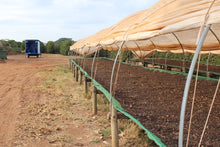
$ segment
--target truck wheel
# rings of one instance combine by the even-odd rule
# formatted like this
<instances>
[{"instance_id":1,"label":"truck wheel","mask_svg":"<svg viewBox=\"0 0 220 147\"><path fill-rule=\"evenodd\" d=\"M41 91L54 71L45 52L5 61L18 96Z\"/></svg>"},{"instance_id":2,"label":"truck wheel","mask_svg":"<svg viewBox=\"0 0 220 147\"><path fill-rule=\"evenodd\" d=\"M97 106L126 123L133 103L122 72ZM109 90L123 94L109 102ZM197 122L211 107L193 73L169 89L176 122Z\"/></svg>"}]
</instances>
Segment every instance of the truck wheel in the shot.
<instances>
[{"instance_id":1,"label":"truck wheel","mask_svg":"<svg viewBox=\"0 0 220 147\"><path fill-rule=\"evenodd\" d=\"M37 55L37 59L39 56L40 55Z\"/></svg>"},{"instance_id":2,"label":"truck wheel","mask_svg":"<svg viewBox=\"0 0 220 147\"><path fill-rule=\"evenodd\" d=\"M29 54L28 57L29 59Z\"/></svg>"}]
</instances>

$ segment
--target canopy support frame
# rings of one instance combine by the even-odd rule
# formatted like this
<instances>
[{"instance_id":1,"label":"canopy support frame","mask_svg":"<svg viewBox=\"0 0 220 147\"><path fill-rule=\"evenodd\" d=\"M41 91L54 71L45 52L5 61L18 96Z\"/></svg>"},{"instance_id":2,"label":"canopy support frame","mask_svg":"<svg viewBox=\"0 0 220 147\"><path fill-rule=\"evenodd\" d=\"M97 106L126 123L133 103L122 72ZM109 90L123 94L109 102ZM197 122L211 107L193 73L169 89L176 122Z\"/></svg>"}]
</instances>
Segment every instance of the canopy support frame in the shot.
<instances>
[{"instance_id":1,"label":"canopy support frame","mask_svg":"<svg viewBox=\"0 0 220 147\"><path fill-rule=\"evenodd\" d=\"M112 145L113 147L117 147L119 146L118 131L117 116L117 111L114 107L112 97L112 96L113 80L115 68L117 60L120 54L122 48L125 42L125 39L121 44L116 56L115 59L113 66L111 75L110 88L110 99L111 115L111 129L112 141Z\"/></svg>"},{"instance_id":2,"label":"canopy support frame","mask_svg":"<svg viewBox=\"0 0 220 147\"><path fill-rule=\"evenodd\" d=\"M180 118L179 131L179 135L178 146L181 147L183 146L183 133L184 125L185 113L187 101L189 90L193 74L196 62L199 54L201 50L203 44L205 40L209 30L210 30L211 25L207 25L204 30L200 39L199 40L194 56L191 64L189 72L187 78L185 86L183 98L182 102Z\"/></svg>"},{"instance_id":3,"label":"canopy support frame","mask_svg":"<svg viewBox=\"0 0 220 147\"><path fill-rule=\"evenodd\" d=\"M93 58L92 66L91 71L91 76L93 80L95 77L93 77L93 73L95 60L99 49L100 49L100 46L98 46Z\"/></svg>"},{"instance_id":4,"label":"canopy support frame","mask_svg":"<svg viewBox=\"0 0 220 147\"><path fill-rule=\"evenodd\" d=\"M156 51L157 53L157 48L154 42L150 39L149 40L152 44L156 50L155 51L152 55L153 55L152 61L152 65L154 68L154 58Z\"/></svg>"},{"instance_id":5,"label":"canopy support frame","mask_svg":"<svg viewBox=\"0 0 220 147\"><path fill-rule=\"evenodd\" d=\"M182 71L185 72L186 72L186 67L185 66L186 62L186 58L185 51L182 44L176 34L174 32L172 33L179 43L181 48L183 52L183 58Z\"/></svg>"},{"instance_id":6,"label":"canopy support frame","mask_svg":"<svg viewBox=\"0 0 220 147\"><path fill-rule=\"evenodd\" d=\"M165 65L164 69L167 70L167 59L169 52L168 50L165 57Z\"/></svg>"}]
</instances>

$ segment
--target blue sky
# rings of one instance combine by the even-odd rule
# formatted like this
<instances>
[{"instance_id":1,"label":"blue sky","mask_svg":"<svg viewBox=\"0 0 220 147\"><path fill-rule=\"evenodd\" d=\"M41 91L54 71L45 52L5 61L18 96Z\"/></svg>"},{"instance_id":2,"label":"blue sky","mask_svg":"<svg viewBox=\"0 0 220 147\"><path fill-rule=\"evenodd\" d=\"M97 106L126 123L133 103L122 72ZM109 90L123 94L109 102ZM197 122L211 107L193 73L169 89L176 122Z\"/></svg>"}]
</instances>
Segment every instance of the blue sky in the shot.
<instances>
[{"instance_id":1,"label":"blue sky","mask_svg":"<svg viewBox=\"0 0 220 147\"><path fill-rule=\"evenodd\" d=\"M116 23L125 17L135 12L146 9L150 7L159 0L0 0L0 39L13 39L19 41L27 39L38 39L46 43L48 41L54 41L62 37L67 37L77 41L78 40L84 38L112 25Z\"/></svg>"}]
</instances>

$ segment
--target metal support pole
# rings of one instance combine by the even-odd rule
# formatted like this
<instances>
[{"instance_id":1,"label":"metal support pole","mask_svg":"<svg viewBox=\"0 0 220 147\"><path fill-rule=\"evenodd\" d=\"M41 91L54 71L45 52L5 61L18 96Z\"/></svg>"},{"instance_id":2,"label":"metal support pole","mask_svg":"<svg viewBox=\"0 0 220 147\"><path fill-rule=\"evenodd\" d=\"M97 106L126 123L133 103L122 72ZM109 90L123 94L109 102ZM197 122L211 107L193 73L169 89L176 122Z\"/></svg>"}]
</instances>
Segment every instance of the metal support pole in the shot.
<instances>
[{"instance_id":1,"label":"metal support pole","mask_svg":"<svg viewBox=\"0 0 220 147\"><path fill-rule=\"evenodd\" d=\"M78 82L79 72L79 68L77 66L76 68L76 82Z\"/></svg>"},{"instance_id":2,"label":"metal support pole","mask_svg":"<svg viewBox=\"0 0 220 147\"><path fill-rule=\"evenodd\" d=\"M123 41L119 49L114 62L111 75L110 88L110 98L111 114L111 125L112 145L113 147L117 147L119 146L118 133L117 117L117 112L115 108L114 107L112 100L112 94L113 82L114 72L116 64L118 57L120 54L122 48L125 42L126 41Z\"/></svg>"},{"instance_id":3,"label":"metal support pole","mask_svg":"<svg viewBox=\"0 0 220 147\"><path fill-rule=\"evenodd\" d=\"M182 102L180 118L179 131L179 135L178 146L181 147L183 146L183 133L184 125L185 113L187 101L188 95L189 90L192 77L196 62L201 49L207 35L209 30L210 30L211 25L207 25L209 26L206 26L202 35L197 46L192 62L190 68L187 78L185 86L183 98Z\"/></svg>"},{"instance_id":4,"label":"metal support pole","mask_svg":"<svg viewBox=\"0 0 220 147\"><path fill-rule=\"evenodd\" d=\"M95 86L93 84L92 88L92 92L93 106L93 114L96 115L97 113L97 90Z\"/></svg>"}]
</instances>

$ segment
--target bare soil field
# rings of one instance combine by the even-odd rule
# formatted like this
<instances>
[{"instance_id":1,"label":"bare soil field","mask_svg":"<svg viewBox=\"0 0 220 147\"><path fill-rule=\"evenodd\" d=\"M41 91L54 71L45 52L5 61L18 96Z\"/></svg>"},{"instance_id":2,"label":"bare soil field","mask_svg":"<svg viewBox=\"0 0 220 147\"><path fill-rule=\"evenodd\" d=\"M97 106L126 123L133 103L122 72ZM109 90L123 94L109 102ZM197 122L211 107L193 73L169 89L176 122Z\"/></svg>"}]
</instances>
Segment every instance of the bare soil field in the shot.
<instances>
[{"instance_id":1,"label":"bare soil field","mask_svg":"<svg viewBox=\"0 0 220 147\"><path fill-rule=\"evenodd\" d=\"M50 55L44 54L39 58L32 57L26 58L22 55L10 55L5 63L0 63L0 146L4 147L19 146L44 146L42 147L52 146L110 146L110 143L104 141L100 132L99 128L109 128L109 122L102 119L91 115L90 104L90 100L83 97L83 87L74 82L71 72L68 69L68 58L60 55Z\"/></svg>"},{"instance_id":2,"label":"bare soil field","mask_svg":"<svg viewBox=\"0 0 220 147\"><path fill-rule=\"evenodd\" d=\"M167 146L177 146L178 142L179 120L181 106L183 93L186 80L185 76L177 74L172 74L151 70L144 69L144 68L121 64L116 85L114 97L119 101L124 109L138 120L148 129L161 139ZM200 138L214 93L217 83L216 81L208 81L199 79L197 89L192 123L192 127L189 146L197 146ZM210 118L208 125L202 144L205 146L220 146L220 124L219 120L220 112L220 96L218 92ZM95 74L95 79L109 91L110 79L113 63L112 61L104 59L97 59L96 62L95 67L97 67ZM190 90L186 111L186 119L184 128L185 142L188 128L193 91L195 79L193 79ZM90 75L91 71L91 59L86 59L84 63L84 68ZM83 65L83 60L76 60L76 63Z\"/></svg>"}]
</instances>

